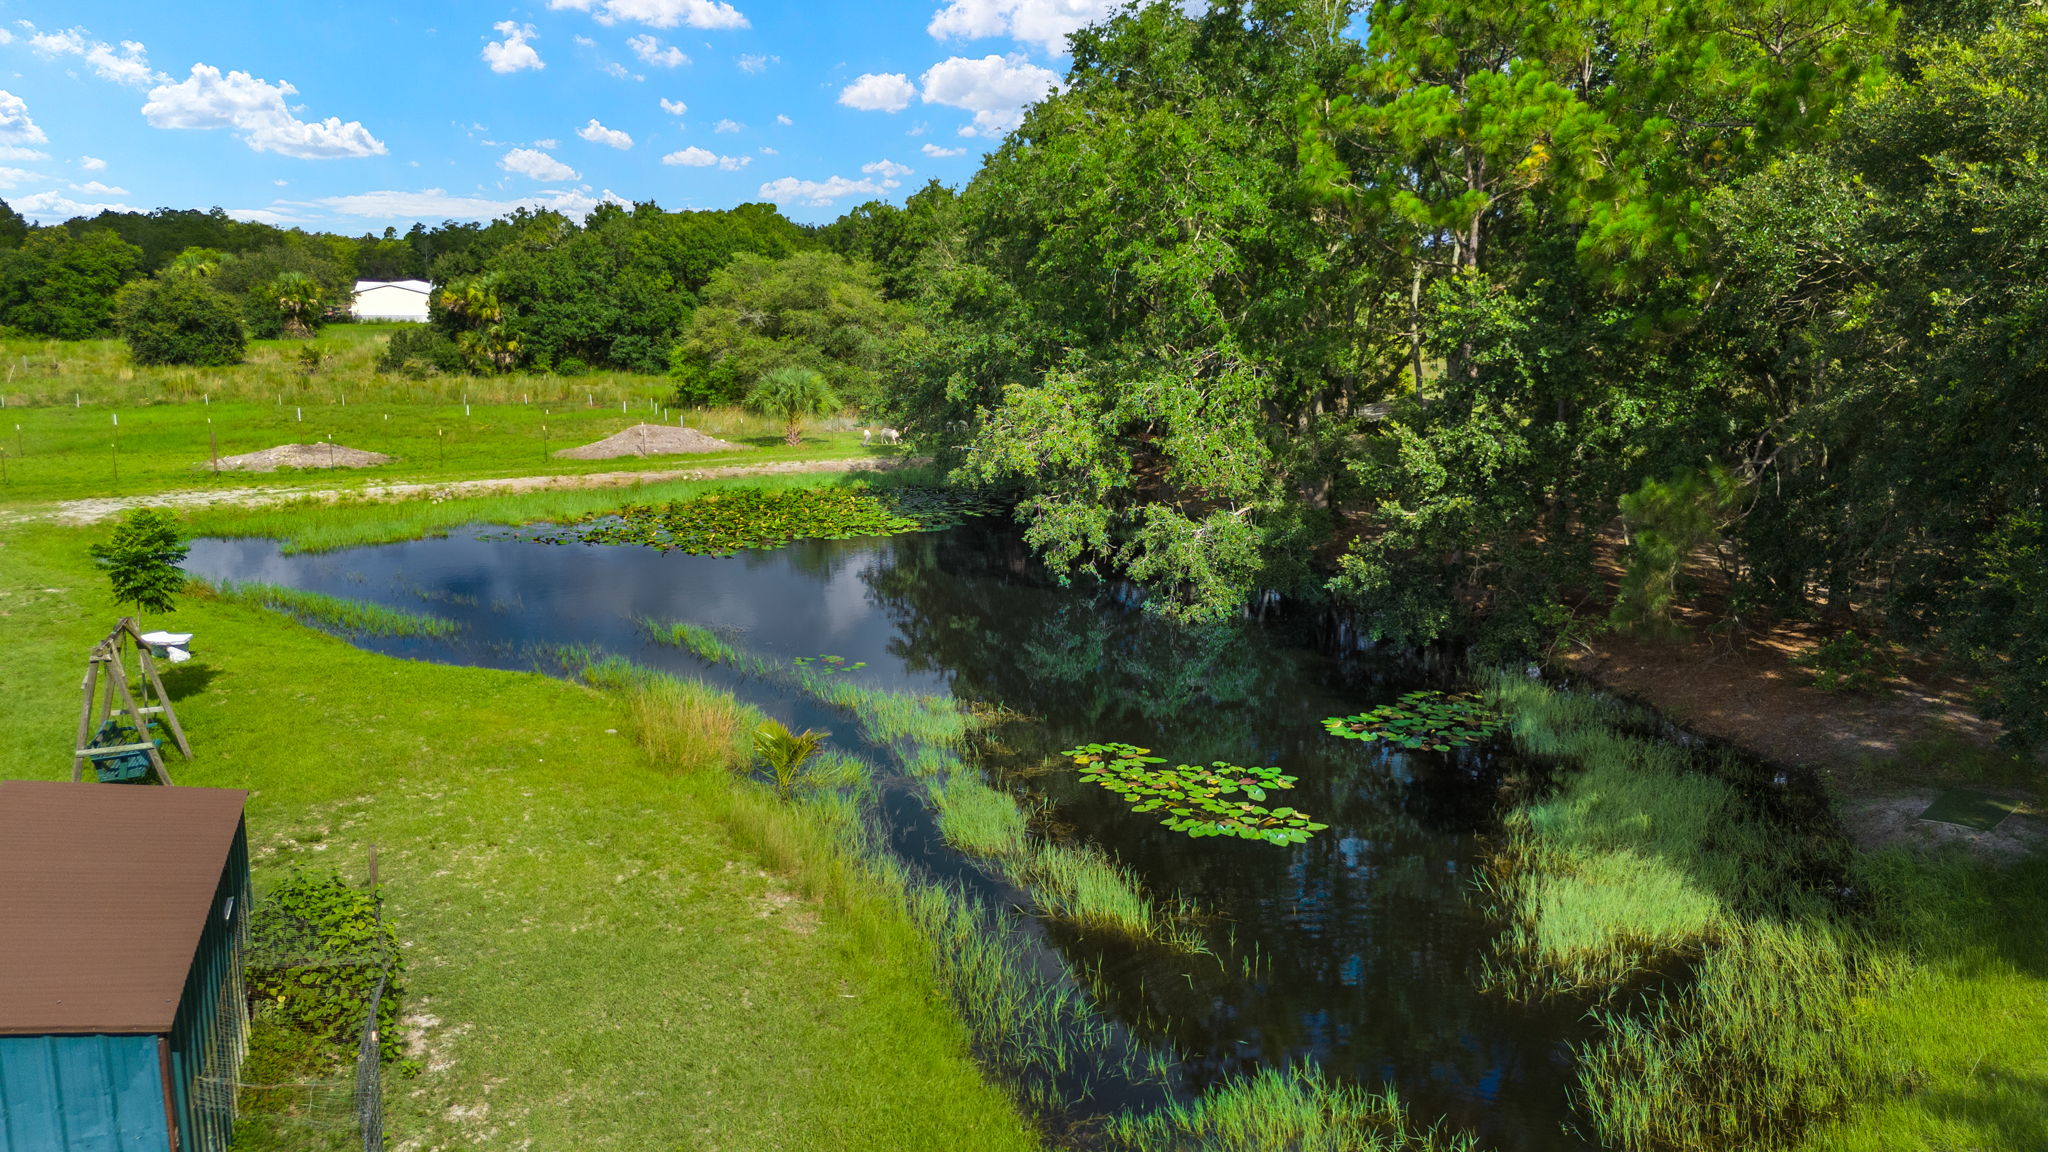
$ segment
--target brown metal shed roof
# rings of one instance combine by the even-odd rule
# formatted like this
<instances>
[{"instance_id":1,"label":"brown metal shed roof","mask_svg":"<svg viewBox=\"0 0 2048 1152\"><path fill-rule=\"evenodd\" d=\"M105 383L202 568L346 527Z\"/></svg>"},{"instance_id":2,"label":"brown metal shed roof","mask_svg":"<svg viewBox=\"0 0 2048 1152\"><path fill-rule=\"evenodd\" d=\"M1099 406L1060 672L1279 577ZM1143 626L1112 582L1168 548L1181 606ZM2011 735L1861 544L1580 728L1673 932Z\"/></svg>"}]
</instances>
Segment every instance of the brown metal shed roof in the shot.
<instances>
[{"instance_id":1,"label":"brown metal shed roof","mask_svg":"<svg viewBox=\"0 0 2048 1152\"><path fill-rule=\"evenodd\" d=\"M242 790L0 781L0 1034L85 1033L168 1033L248 795Z\"/></svg>"}]
</instances>

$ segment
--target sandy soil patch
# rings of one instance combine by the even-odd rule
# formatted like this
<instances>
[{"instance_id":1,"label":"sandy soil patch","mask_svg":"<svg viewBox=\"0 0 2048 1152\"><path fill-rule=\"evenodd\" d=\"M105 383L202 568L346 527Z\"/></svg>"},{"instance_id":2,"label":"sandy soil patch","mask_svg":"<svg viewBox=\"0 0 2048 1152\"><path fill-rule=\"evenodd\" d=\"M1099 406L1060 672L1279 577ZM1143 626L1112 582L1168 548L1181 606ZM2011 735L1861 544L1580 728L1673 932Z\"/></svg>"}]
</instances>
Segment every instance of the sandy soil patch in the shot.
<instances>
[{"instance_id":1,"label":"sandy soil patch","mask_svg":"<svg viewBox=\"0 0 2048 1152\"><path fill-rule=\"evenodd\" d=\"M441 500L552 489L621 487L662 482L794 473L882 471L928 463L928 458L846 458L831 460L796 461L686 469L599 472L579 475L511 477L437 483L420 482L373 485L349 489L324 489L304 487L251 488L175 491L142 496L98 498L64 501L40 511L12 516L14 522L45 519L67 524L89 524L110 518L137 507L193 508L226 505L256 507L305 501L333 502L344 499L391 501L423 498Z\"/></svg>"},{"instance_id":2,"label":"sandy soil patch","mask_svg":"<svg viewBox=\"0 0 2048 1152\"><path fill-rule=\"evenodd\" d=\"M337 467L358 468L391 463L392 457L329 443L319 444L286 444L263 450L219 458L218 465L220 469L255 472L268 472L287 467L305 469Z\"/></svg>"},{"instance_id":3,"label":"sandy soil patch","mask_svg":"<svg viewBox=\"0 0 2048 1152\"><path fill-rule=\"evenodd\" d=\"M743 446L718 439L692 428L640 423L591 444L560 450L553 454L558 458L590 460L707 453L744 450Z\"/></svg>"}]
</instances>

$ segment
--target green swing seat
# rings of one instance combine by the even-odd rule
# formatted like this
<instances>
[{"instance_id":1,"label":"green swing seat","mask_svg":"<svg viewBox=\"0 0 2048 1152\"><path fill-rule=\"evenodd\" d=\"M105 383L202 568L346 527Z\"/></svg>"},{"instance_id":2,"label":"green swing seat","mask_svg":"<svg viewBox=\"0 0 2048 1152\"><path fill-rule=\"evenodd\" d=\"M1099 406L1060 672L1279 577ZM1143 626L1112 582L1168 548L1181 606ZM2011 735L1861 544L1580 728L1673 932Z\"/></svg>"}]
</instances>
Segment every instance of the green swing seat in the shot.
<instances>
[{"instance_id":1,"label":"green swing seat","mask_svg":"<svg viewBox=\"0 0 2048 1152\"><path fill-rule=\"evenodd\" d=\"M150 754L144 750L130 749L124 751L88 752L86 757L92 764L98 780L103 783L124 782L145 778L151 770ZM105 748L140 743L141 739L133 728L110 718L104 721L89 744L88 749ZM164 743L161 737L151 737L150 742L160 749Z\"/></svg>"}]
</instances>

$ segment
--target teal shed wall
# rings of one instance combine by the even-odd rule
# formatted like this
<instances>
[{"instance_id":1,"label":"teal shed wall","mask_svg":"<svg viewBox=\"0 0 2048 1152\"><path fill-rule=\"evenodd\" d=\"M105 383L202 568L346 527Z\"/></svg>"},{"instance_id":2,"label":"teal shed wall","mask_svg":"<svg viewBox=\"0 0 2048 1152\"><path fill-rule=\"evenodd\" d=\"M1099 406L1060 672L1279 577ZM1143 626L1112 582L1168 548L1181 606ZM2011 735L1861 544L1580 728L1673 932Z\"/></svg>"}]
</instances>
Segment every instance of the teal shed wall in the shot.
<instances>
[{"instance_id":1,"label":"teal shed wall","mask_svg":"<svg viewBox=\"0 0 2048 1152\"><path fill-rule=\"evenodd\" d=\"M251 887L245 823L237 827L180 1000L168 1044L175 1107L181 1139L179 1152L225 1152L232 1140L234 1089L246 1040L247 1021L243 979L243 954L247 939Z\"/></svg>"},{"instance_id":2,"label":"teal shed wall","mask_svg":"<svg viewBox=\"0 0 2048 1152\"><path fill-rule=\"evenodd\" d=\"M111 1035L0 1036L0 1152L168 1152L170 1141L158 1036L144 1034Z\"/></svg>"}]
</instances>

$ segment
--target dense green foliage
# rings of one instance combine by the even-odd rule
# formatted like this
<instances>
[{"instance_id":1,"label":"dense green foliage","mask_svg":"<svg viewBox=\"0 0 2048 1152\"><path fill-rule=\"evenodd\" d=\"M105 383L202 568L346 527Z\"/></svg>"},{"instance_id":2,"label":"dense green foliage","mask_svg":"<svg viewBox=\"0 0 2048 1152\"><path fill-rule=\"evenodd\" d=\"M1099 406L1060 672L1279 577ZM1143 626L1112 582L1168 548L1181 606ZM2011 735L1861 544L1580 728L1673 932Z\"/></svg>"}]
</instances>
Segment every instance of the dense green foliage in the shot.
<instances>
[{"instance_id":1,"label":"dense green foliage","mask_svg":"<svg viewBox=\"0 0 2048 1152\"><path fill-rule=\"evenodd\" d=\"M820 372L807 368L787 366L773 369L762 375L746 393L744 400L748 410L782 419L785 427L784 440L793 448L801 443L803 422L810 417L827 413L840 406L840 398Z\"/></svg>"},{"instance_id":2,"label":"dense green foliage","mask_svg":"<svg viewBox=\"0 0 2048 1152\"><path fill-rule=\"evenodd\" d=\"M251 918L246 990L252 1004L266 1007L271 1017L306 1033L351 1044L367 1020L372 1000L381 984L377 1023L383 1057L390 1060L403 1050L404 1039L398 1026L404 963L396 928L382 919L380 893L348 884L337 871L294 869L277 882L258 903Z\"/></svg>"},{"instance_id":3,"label":"dense green foliage","mask_svg":"<svg viewBox=\"0 0 2048 1152\"><path fill-rule=\"evenodd\" d=\"M957 195L931 186L900 207L866 204L821 233L826 245L873 262L887 294L912 307L885 415L962 478L1014 487L1030 542L1061 572L1113 571L1149 586L1156 609L1203 620L1233 614L1269 590L1334 606L1379 640L1470 643L1482 657L1524 659L1599 608L1603 551L1626 568L1613 620L1660 634L1696 596L1685 575L1715 544L1728 591L1713 606L1735 628L1769 613L1860 627L1977 667L2016 741L2048 736L2048 491L2047 327L2048 225L2048 16L2026 6L1954 4L1909 10L1829 0L1786 9L1749 0L1707 0L1677 12L1603 0L1539 21L1517 6L1406 0L1376 6L1355 39L1356 5L1237 1L1203 9L1142 4L1074 37L1072 70Z\"/></svg>"},{"instance_id":4,"label":"dense green foliage","mask_svg":"<svg viewBox=\"0 0 2048 1152\"><path fill-rule=\"evenodd\" d=\"M884 301L872 274L865 267L828 252L809 251L775 261L746 252L736 256L704 285L702 305L695 310L670 359L678 403L706 405L732 402L748 395L757 382L778 371L803 370L820 374L829 385L828 395L862 403L874 399L881 367L903 322L899 308Z\"/></svg>"},{"instance_id":5,"label":"dense green foliage","mask_svg":"<svg viewBox=\"0 0 2048 1152\"><path fill-rule=\"evenodd\" d=\"M246 352L247 334L239 309L204 278L170 275L130 283L117 294L114 324L136 364L149 365L179 364L215 367L241 363Z\"/></svg>"},{"instance_id":6,"label":"dense green foliage","mask_svg":"<svg viewBox=\"0 0 2048 1152\"><path fill-rule=\"evenodd\" d=\"M111 232L92 232L80 237L61 229L44 229L31 232L21 246L0 256L0 321L33 335L67 339L84 339L102 333L111 323L116 290L141 267L141 253Z\"/></svg>"},{"instance_id":7,"label":"dense green foliage","mask_svg":"<svg viewBox=\"0 0 2048 1152\"><path fill-rule=\"evenodd\" d=\"M107 543L91 545L88 552L96 566L108 576L113 601L141 612L168 613L187 579L180 567L190 550L181 540L175 514L160 509L138 508L124 515Z\"/></svg>"}]
</instances>

